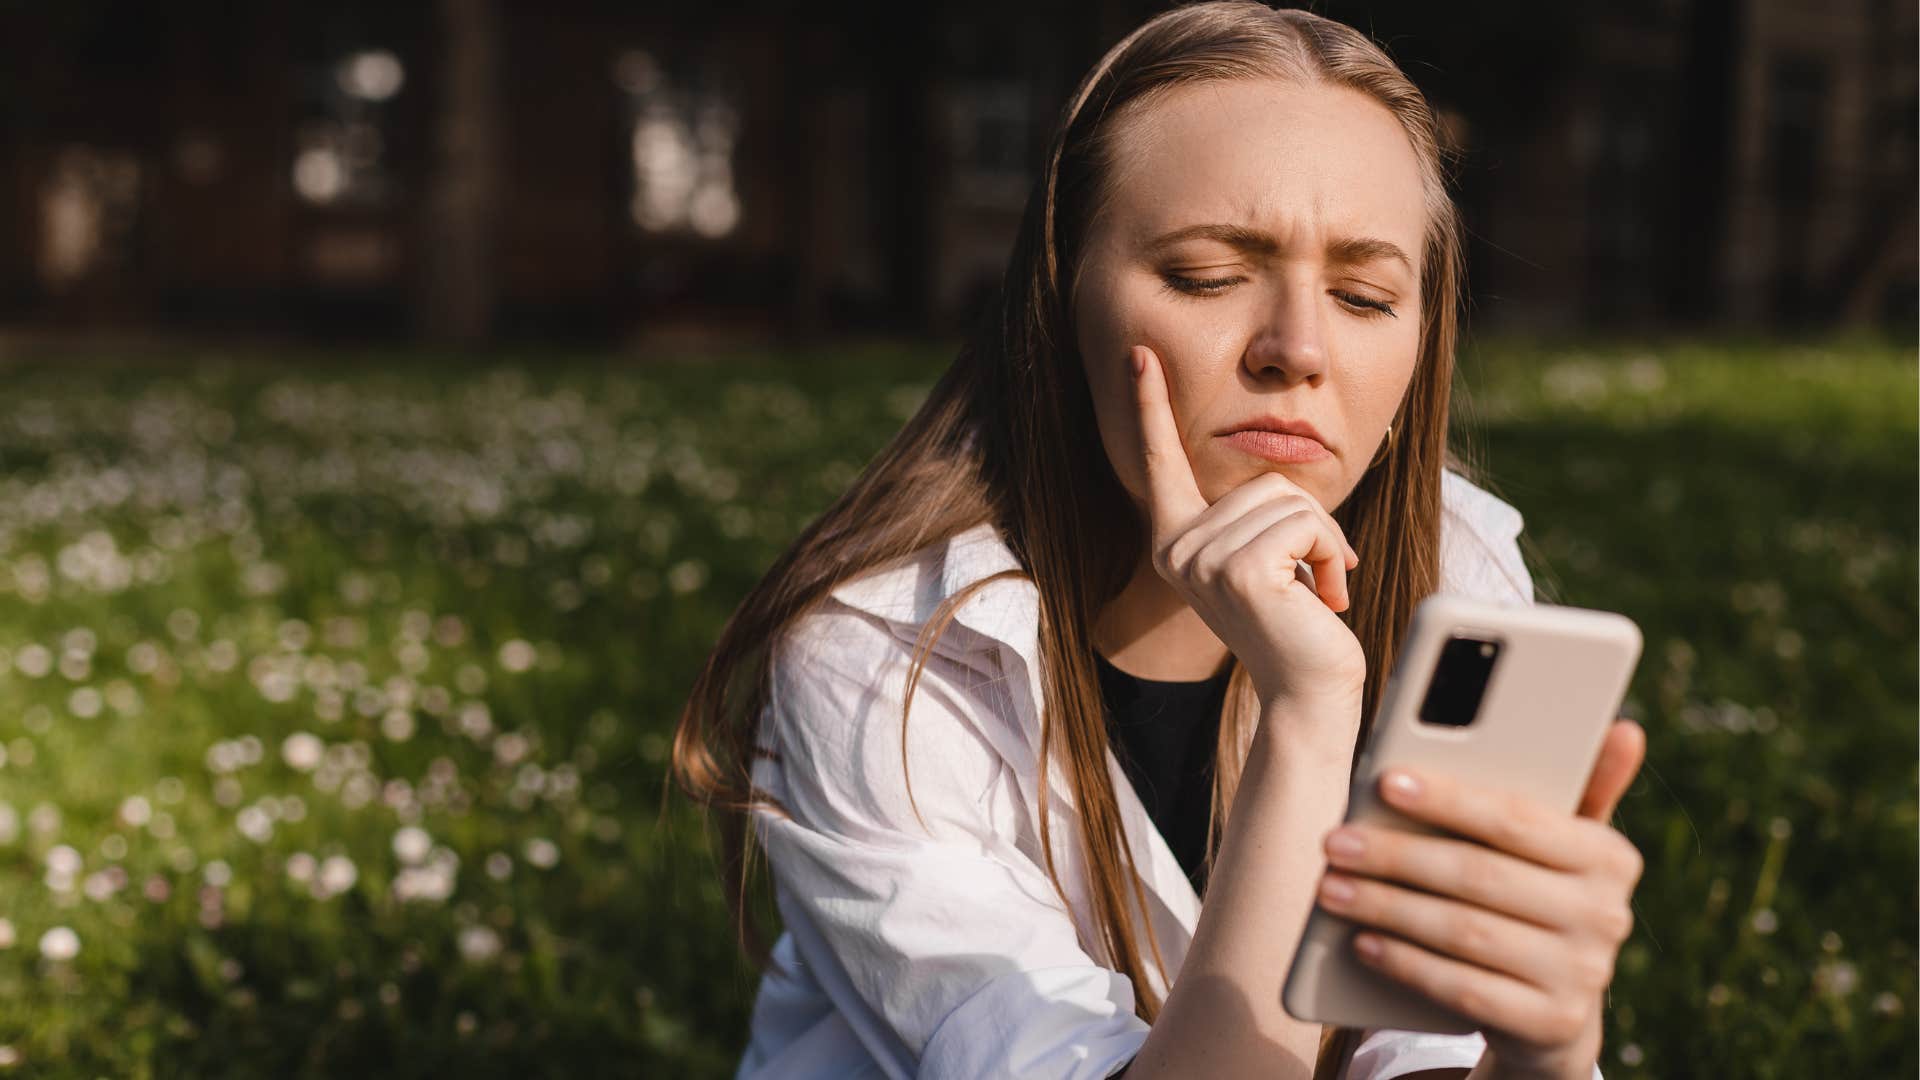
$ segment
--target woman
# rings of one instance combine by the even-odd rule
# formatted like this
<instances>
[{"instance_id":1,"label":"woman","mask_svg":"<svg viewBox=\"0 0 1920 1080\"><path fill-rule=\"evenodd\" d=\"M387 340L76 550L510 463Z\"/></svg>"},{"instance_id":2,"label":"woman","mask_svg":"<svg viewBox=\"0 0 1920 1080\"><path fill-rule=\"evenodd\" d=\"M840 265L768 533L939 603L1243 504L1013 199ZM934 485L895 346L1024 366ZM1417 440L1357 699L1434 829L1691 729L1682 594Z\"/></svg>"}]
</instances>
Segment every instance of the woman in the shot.
<instances>
[{"instance_id":1,"label":"woman","mask_svg":"<svg viewBox=\"0 0 1920 1080\"><path fill-rule=\"evenodd\" d=\"M728 873L740 914L752 836L770 859L784 929L761 984L741 1076L1462 1076L1597 1077L1601 1006L1641 865L1632 845L1604 823L1639 764L1644 736L1625 720L1610 734L1578 815L1567 816L1430 774L1408 811L1489 846L1385 830L1338 831L1354 756L1414 604L1439 588L1531 603L1514 509L1471 483L1448 451L1447 416L1460 289L1459 243L1428 106L1387 57L1355 31L1313 15L1237 0L1164 12L1118 43L1085 79L1064 115L1011 258L999 310L969 342L919 411L834 506L800 536L731 618L695 687L675 740L676 777L704 805L725 809ZM1314 902L1377 928L1379 967L1481 1022L1470 1036L1328 1029L1286 1015L1278 991Z\"/></svg>"}]
</instances>

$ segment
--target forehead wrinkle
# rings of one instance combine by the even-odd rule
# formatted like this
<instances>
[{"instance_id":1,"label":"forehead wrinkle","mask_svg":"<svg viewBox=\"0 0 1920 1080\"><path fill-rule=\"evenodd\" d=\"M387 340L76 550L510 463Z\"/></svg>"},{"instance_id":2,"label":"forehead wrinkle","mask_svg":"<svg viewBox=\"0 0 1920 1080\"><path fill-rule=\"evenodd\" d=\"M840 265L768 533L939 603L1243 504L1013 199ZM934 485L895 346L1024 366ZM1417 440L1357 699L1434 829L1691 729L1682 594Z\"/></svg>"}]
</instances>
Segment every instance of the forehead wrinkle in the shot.
<instances>
[{"instance_id":1,"label":"forehead wrinkle","mask_svg":"<svg viewBox=\"0 0 1920 1080\"><path fill-rule=\"evenodd\" d=\"M1278 160L1255 162L1251 185L1228 194L1217 182L1169 186L1181 165L1165 160L1171 141L1193 133L1171 123L1166 103L1179 97L1167 87L1131 102L1114 119L1108 166L1108 203L1115 202L1122 186L1130 192L1129 210L1151 219L1157 217L1169 228L1209 222L1244 226L1294 241L1304 232L1325 237L1326 254L1335 261L1353 261L1351 253L1338 250L1343 241L1375 231L1365 222L1349 220L1358 207L1342 208L1340 189L1317 169L1300 167L1309 163ZM1184 87L1220 100L1229 92L1228 80L1208 80L1201 85ZM1150 191L1139 190L1142 169L1164 171L1170 168L1177 171ZM1424 247L1427 214L1421 212L1416 227L1415 247ZM1168 221L1165 212L1177 208L1180 216ZM1141 229L1140 240L1152 241Z\"/></svg>"}]
</instances>

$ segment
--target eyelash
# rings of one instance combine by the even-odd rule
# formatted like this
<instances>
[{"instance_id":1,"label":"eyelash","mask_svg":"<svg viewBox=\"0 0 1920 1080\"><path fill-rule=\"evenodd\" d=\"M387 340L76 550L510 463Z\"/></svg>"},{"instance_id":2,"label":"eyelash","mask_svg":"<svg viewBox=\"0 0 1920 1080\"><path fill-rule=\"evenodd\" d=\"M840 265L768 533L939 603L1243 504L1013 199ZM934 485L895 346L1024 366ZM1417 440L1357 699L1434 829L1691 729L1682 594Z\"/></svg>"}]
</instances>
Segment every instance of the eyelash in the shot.
<instances>
[{"instance_id":1,"label":"eyelash","mask_svg":"<svg viewBox=\"0 0 1920 1080\"><path fill-rule=\"evenodd\" d=\"M1199 279L1173 274L1163 274L1167 291L1186 296L1202 296L1217 295L1230 285L1237 283L1243 279L1235 277L1215 279ZM1334 290L1332 294L1351 307L1365 309L1365 317L1391 316L1397 317L1392 305L1384 301L1374 300L1341 290Z\"/></svg>"}]
</instances>

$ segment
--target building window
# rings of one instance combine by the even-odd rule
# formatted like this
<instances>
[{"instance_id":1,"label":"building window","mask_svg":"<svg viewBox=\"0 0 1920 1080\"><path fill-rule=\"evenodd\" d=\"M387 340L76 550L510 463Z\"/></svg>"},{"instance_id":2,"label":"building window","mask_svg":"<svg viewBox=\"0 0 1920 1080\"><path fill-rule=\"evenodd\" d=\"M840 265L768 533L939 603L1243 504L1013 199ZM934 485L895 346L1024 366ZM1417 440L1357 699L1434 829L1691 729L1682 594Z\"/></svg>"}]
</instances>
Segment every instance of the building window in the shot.
<instances>
[{"instance_id":1,"label":"building window","mask_svg":"<svg viewBox=\"0 0 1920 1080\"><path fill-rule=\"evenodd\" d=\"M634 48L616 57L612 78L625 99L630 187L628 216L641 231L653 234L686 233L705 238L723 238L739 229L743 208L734 182L734 158L740 132L740 112L733 95L720 88L713 78L698 80L668 70L652 53Z\"/></svg>"},{"instance_id":2,"label":"building window","mask_svg":"<svg viewBox=\"0 0 1920 1080\"><path fill-rule=\"evenodd\" d=\"M134 227L140 209L142 181L139 159L129 151L74 143L61 149L39 190L40 234L38 269L42 282L51 293L63 293L99 271L125 268L131 262Z\"/></svg>"},{"instance_id":3,"label":"building window","mask_svg":"<svg viewBox=\"0 0 1920 1080\"><path fill-rule=\"evenodd\" d=\"M376 48L355 51L340 57L314 82L304 110L306 118L297 128L291 179L296 194L314 206L383 206L395 199L397 184L388 164L391 124L389 106L406 84L405 66L393 52Z\"/></svg>"}]
</instances>

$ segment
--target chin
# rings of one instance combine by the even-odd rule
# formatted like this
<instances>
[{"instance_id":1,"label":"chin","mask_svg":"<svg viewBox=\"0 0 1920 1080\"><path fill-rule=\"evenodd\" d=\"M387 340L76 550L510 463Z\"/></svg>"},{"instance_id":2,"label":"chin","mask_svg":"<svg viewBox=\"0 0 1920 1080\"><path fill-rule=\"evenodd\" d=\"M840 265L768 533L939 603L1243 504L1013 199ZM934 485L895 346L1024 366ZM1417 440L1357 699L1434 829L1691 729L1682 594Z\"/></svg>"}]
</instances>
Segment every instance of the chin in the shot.
<instances>
[{"instance_id":1,"label":"chin","mask_svg":"<svg viewBox=\"0 0 1920 1080\"><path fill-rule=\"evenodd\" d=\"M1212 479L1201 484L1201 489L1210 504L1237 488L1267 473L1278 473L1318 498L1325 485L1317 467L1306 464L1256 464L1251 467L1240 465L1215 471Z\"/></svg>"}]
</instances>

